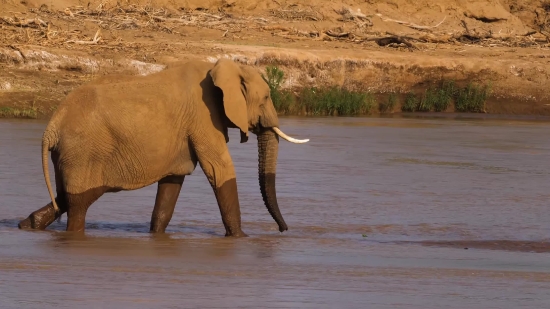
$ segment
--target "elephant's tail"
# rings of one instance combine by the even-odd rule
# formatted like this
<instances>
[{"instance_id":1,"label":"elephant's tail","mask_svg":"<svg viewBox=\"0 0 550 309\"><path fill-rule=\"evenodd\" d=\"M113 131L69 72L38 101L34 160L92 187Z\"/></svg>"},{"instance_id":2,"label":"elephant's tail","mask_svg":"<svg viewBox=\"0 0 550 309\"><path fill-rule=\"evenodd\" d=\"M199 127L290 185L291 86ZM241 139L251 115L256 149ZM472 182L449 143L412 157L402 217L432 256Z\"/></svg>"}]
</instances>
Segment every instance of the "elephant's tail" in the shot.
<instances>
[{"instance_id":1,"label":"elephant's tail","mask_svg":"<svg viewBox=\"0 0 550 309\"><path fill-rule=\"evenodd\" d=\"M56 202L53 192L52 188L49 174L48 161L48 151L57 144L57 135L51 131L47 129L44 133L42 140L42 164L43 172L48 190L56 216L59 212L59 208Z\"/></svg>"}]
</instances>

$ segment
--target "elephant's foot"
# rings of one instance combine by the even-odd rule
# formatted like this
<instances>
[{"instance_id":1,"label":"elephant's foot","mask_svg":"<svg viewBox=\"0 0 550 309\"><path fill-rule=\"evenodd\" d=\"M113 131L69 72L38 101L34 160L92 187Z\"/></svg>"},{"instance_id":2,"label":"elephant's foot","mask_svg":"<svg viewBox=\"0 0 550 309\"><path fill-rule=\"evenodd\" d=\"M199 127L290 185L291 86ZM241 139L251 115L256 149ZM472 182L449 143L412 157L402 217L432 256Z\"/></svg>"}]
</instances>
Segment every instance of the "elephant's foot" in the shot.
<instances>
[{"instance_id":1,"label":"elephant's foot","mask_svg":"<svg viewBox=\"0 0 550 309\"><path fill-rule=\"evenodd\" d=\"M151 223L150 230L149 232L153 234L160 234L165 233L165 231L166 227L158 224L153 223L154 218Z\"/></svg>"},{"instance_id":2,"label":"elephant's foot","mask_svg":"<svg viewBox=\"0 0 550 309\"><path fill-rule=\"evenodd\" d=\"M24 220L20 221L18 225L19 229L26 229L43 230L49 226L50 224L54 222L57 217L61 216L65 209L60 208L60 212L56 218L55 210L51 202L49 204L32 213Z\"/></svg>"},{"instance_id":3,"label":"elephant's foot","mask_svg":"<svg viewBox=\"0 0 550 309\"><path fill-rule=\"evenodd\" d=\"M21 229L36 229L33 221L31 218L31 216L30 216L25 219L20 221L18 225L18 228Z\"/></svg>"},{"instance_id":4,"label":"elephant's foot","mask_svg":"<svg viewBox=\"0 0 550 309\"><path fill-rule=\"evenodd\" d=\"M229 231L226 230L226 232L225 236L228 237L247 237L249 236L240 229L237 229L239 230L233 232Z\"/></svg>"}]
</instances>

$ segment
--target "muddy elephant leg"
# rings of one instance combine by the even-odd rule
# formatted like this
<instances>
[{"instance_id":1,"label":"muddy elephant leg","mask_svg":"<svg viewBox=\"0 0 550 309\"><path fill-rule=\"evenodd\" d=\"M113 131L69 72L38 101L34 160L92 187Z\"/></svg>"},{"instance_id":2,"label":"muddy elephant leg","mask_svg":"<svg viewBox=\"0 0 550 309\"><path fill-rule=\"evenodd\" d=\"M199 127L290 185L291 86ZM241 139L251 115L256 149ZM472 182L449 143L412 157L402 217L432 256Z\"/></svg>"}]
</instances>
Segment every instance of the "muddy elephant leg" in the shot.
<instances>
[{"instance_id":1,"label":"muddy elephant leg","mask_svg":"<svg viewBox=\"0 0 550 309\"><path fill-rule=\"evenodd\" d=\"M227 152L217 164L213 164L208 161L199 159L202 168L214 191L226 232L225 236L242 237L248 236L241 230L241 216L237 188L237 184L233 164Z\"/></svg>"},{"instance_id":2,"label":"muddy elephant leg","mask_svg":"<svg viewBox=\"0 0 550 309\"><path fill-rule=\"evenodd\" d=\"M53 205L51 202L45 206L33 212L25 219L18 224L19 229L32 229L43 230L46 228L67 211L67 204L66 195L64 191L62 178L58 163L59 155L56 151L51 151L51 158L54 166L56 189L57 193L56 202L59 208L59 212L56 216Z\"/></svg>"},{"instance_id":3,"label":"muddy elephant leg","mask_svg":"<svg viewBox=\"0 0 550 309\"><path fill-rule=\"evenodd\" d=\"M239 196L237 192L237 179L233 178L220 185L213 186L216 197L222 218L223 224L225 227L225 236L242 237L248 236L241 230L241 209L239 203Z\"/></svg>"},{"instance_id":4,"label":"muddy elephant leg","mask_svg":"<svg viewBox=\"0 0 550 309\"><path fill-rule=\"evenodd\" d=\"M243 232L241 228L241 217L236 178L232 178L220 185L213 185L214 190L226 232L225 236L242 237L247 237L248 235Z\"/></svg>"},{"instance_id":5,"label":"muddy elephant leg","mask_svg":"<svg viewBox=\"0 0 550 309\"><path fill-rule=\"evenodd\" d=\"M17 226L21 229L30 229L43 230L45 229L64 213L67 211L67 206L66 201L65 194L61 194L56 197L56 202L58 206L60 211L56 217L54 208L51 202L45 206L37 210L32 213L25 219L21 221Z\"/></svg>"},{"instance_id":6,"label":"muddy elephant leg","mask_svg":"<svg viewBox=\"0 0 550 309\"><path fill-rule=\"evenodd\" d=\"M104 194L108 189L101 187L99 188L95 188L79 194L67 194L67 226L66 231L75 232L83 232L85 228L85 219L87 211L91 204Z\"/></svg>"},{"instance_id":7,"label":"muddy elephant leg","mask_svg":"<svg viewBox=\"0 0 550 309\"><path fill-rule=\"evenodd\" d=\"M172 217L175 207L185 176L167 176L159 181L154 208L151 219L150 232L157 233L164 233Z\"/></svg>"}]
</instances>

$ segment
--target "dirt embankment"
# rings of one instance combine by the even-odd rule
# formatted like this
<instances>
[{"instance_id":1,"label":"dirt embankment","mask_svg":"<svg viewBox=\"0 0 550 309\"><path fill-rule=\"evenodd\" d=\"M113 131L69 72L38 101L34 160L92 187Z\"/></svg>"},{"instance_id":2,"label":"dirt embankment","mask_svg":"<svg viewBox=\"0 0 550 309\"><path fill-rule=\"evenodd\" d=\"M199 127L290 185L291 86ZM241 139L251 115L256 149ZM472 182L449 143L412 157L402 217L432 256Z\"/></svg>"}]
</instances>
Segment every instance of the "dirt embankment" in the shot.
<instances>
[{"instance_id":1,"label":"dirt embankment","mask_svg":"<svg viewBox=\"0 0 550 309\"><path fill-rule=\"evenodd\" d=\"M47 117L67 93L84 82L108 73L147 74L161 70L172 63L188 59L201 59L212 61L225 56L263 69L268 65L276 65L287 73L284 87L340 85L350 89L375 92L382 101L389 92L422 91L439 80L452 79L461 84L472 82L483 84L490 83L492 91L485 110L490 113L550 115L550 95L546 89L550 72L550 1L511 0L461 1L457 0L433 1L424 0L362 1L357 0L335 1L316 0L306 1L199 0L117 1L113 0L91 1L1 0L0 5L0 114L10 115L9 110L19 110L40 117Z\"/></svg>"}]
</instances>

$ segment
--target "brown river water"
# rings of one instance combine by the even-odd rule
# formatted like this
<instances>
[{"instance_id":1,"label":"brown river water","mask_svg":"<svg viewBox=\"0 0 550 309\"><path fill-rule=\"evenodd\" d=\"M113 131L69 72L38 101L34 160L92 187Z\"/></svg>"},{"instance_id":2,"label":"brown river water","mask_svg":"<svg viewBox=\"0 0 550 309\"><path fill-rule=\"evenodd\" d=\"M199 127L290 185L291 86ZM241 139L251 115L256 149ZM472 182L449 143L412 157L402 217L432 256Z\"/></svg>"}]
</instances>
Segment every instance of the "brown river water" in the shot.
<instances>
[{"instance_id":1,"label":"brown river water","mask_svg":"<svg viewBox=\"0 0 550 309\"><path fill-rule=\"evenodd\" d=\"M281 129L294 137L311 139L309 143L298 145L281 140L277 179L279 204L290 231L281 234L263 205L257 180L257 151L254 134L246 144L239 144L238 132L230 132L230 148L236 167L244 230L251 237L239 239L226 239L214 195L200 167L186 179L172 220L164 236L152 236L148 231L156 190L154 185L135 191L106 194L89 209L85 236L75 237L65 233L66 216L43 231L21 231L16 223L49 201L41 169L40 143L45 121L0 120L0 308L423 308L550 308L550 122L488 119L384 118L281 118Z\"/></svg>"}]
</instances>

